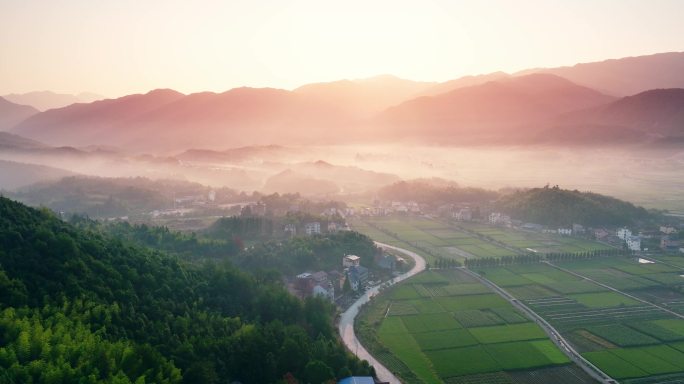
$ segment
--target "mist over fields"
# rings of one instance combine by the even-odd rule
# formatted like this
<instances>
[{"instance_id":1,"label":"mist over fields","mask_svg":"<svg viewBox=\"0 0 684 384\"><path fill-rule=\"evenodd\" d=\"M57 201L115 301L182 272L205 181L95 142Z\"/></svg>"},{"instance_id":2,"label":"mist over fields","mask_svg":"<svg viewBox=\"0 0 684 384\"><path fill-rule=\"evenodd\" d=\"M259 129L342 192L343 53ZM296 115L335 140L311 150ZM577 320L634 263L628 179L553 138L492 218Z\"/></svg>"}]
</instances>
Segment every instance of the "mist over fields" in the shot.
<instances>
[{"instance_id":1,"label":"mist over fields","mask_svg":"<svg viewBox=\"0 0 684 384\"><path fill-rule=\"evenodd\" d=\"M113 99L40 93L13 95L2 101L3 115L0 137L1 189L11 190L69 175L177 179L246 192L297 193L306 196L353 200L359 196L370 197L380 188L403 179L440 178L468 186L491 189L536 187L548 184L613 195L648 207L683 211L684 201L680 192L684 178L684 53L673 52L555 68L532 69L512 74L500 72L476 76L468 76L440 83L413 81L390 76L307 84L291 91L271 88L237 88L220 93L208 92L186 94L165 88ZM34 103L28 107L8 100ZM11 175L26 174L24 179Z\"/></svg>"}]
</instances>

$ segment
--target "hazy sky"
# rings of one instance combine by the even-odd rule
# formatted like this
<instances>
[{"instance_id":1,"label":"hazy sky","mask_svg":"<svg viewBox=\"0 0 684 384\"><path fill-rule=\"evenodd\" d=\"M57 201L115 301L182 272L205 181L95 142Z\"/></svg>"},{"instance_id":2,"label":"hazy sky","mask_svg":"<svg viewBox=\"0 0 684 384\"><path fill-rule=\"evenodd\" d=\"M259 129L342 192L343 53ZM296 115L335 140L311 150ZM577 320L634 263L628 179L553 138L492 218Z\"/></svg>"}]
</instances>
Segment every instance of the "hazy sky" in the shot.
<instances>
[{"instance_id":1,"label":"hazy sky","mask_svg":"<svg viewBox=\"0 0 684 384\"><path fill-rule=\"evenodd\" d=\"M401 0L203 1L143 0L0 0L0 94L48 89L65 92L89 91L114 96L160 88L173 88L183 92L220 91L242 85L292 88L308 82L367 77L386 73L417 80L442 81L465 75L503 70L509 72L532 67L570 65L575 63L669 51L684 51L684 0L475 0L471 1L433 0L405 1Z\"/></svg>"}]
</instances>

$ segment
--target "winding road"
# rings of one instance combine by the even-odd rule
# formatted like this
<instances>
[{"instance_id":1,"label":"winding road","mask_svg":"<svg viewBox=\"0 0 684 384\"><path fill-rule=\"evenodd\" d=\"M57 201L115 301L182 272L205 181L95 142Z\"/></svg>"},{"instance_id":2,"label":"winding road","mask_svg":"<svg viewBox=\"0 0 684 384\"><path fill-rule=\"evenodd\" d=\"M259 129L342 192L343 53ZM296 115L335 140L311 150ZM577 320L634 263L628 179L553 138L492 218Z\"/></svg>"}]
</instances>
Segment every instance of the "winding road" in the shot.
<instances>
[{"instance_id":1,"label":"winding road","mask_svg":"<svg viewBox=\"0 0 684 384\"><path fill-rule=\"evenodd\" d=\"M539 315L500 287L482 276L466 268L459 268L479 281L505 299L512 305L541 326L552 342L576 364L597 381L603 383L615 383L617 382L583 357L572 347L558 331ZM354 327L354 321L361 307L369 302L371 298L379 293L380 285L371 288L347 309L341 316L338 328L342 339L347 348L359 358L368 361L375 369L378 379L394 384L402 383L396 376L369 353L361 344L355 334ZM426 266L425 260L418 254L404 249L379 242L374 242L379 247L398 251L414 259L416 264L411 270L381 285L393 285L417 274L425 270Z\"/></svg>"},{"instance_id":2,"label":"winding road","mask_svg":"<svg viewBox=\"0 0 684 384\"><path fill-rule=\"evenodd\" d=\"M394 384L398 384L402 382L388 369L384 366L367 351L361 344L355 334L354 327L354 320L359 312L360 308L379 292L381 286L376 286L371 288L355 302L344 312L341 315L338 327L339 333L346 347L351 351L359 358L368 361L375 369L378 379ZM378 242L374 242L378 247L394 250L402 253L414 259L415 263L414 267L409 271L390 280L389 285L393 285L417 274L425 270L426 266L425 260L416 253L401 248ZM381 285L386 285L389 283L385 283Z\"/></svg>"}]
</instances>

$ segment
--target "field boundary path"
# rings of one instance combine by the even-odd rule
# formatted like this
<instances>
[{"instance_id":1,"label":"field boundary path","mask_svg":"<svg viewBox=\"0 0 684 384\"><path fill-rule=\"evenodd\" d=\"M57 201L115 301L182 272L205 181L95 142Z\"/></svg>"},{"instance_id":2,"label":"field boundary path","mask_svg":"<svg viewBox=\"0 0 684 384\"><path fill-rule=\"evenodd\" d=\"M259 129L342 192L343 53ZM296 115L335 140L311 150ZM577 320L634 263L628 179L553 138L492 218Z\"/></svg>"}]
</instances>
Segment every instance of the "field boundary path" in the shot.
<instances>
[{"instance_id":1,"label":"field boundary path","mask_svg":"<svg viewBox=\"0 0 684 384\"><path fill-rule=\"evenodd\" d=\"M379 293L381 286L391 286L417 274L425 270L426 264L424 258L414 252L409 251L405 249L378 242L374 242L378 247L394 250L402 253L414 259L415 263L414 267L407 272L394 278L388 282L371 288L367 291L344 312L341 314L338 326L339 333L345 346L360 359L367 360L374 368L379 379L394 384L398 384L402 382L388 369L376 359L362 346L355 333L354 328L354 321L359 312L360 308L365 304L369 302L371 298Z\"/></svg>"},{"instance_id":2,"label":"field boundary path","mask_svg":"<svg viewBox=\"0 0 684 384\"><path fill-rule=\"evenodd\" d=\"M675 316L681 319L684 319L684 315L682 315L669 309L649 301L640 298L598 281L580 274L571 270L564 268L547 261L542 261L552 267L575 276L586 280L610 290L616 293L623 295L632 299L640 302L657 308Z\"/></svg>"},{"instance_id":3,"label":"field boundary path","mask_svg":"<svg viewBox=\"0 0 684 384\"><path fill-rule=\"evenodd\" d=\"M541 326L552 342L576 364L592 377L602 383L616 383L618 382L609 376L593 364L580 355L555 328L535 312L506 291L494 283L478 274L462 266L460 269L493 290L500 296L507 300L513 306L518 309Z\"/></svg>"}]
</instances>

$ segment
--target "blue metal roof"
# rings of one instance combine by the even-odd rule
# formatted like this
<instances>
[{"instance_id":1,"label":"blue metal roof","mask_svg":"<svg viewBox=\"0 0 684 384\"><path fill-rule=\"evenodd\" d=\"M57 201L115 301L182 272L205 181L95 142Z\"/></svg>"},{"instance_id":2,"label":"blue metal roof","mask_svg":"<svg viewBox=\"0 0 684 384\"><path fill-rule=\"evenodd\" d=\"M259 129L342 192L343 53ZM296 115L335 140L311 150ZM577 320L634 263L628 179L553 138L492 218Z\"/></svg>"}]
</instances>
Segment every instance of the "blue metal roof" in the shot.
<instances>
[{"instance_id":1,"label":"blue metal roof","mask_svg":"<svg viewBox=\"0 0 684 384\"><path fill-rule=\"evenodd\" d=\"M369 376L369 377L352 376L341 380L337 383L340 384L375 384L374 380L373 378Z\"/></svg>"}]
</instances>

